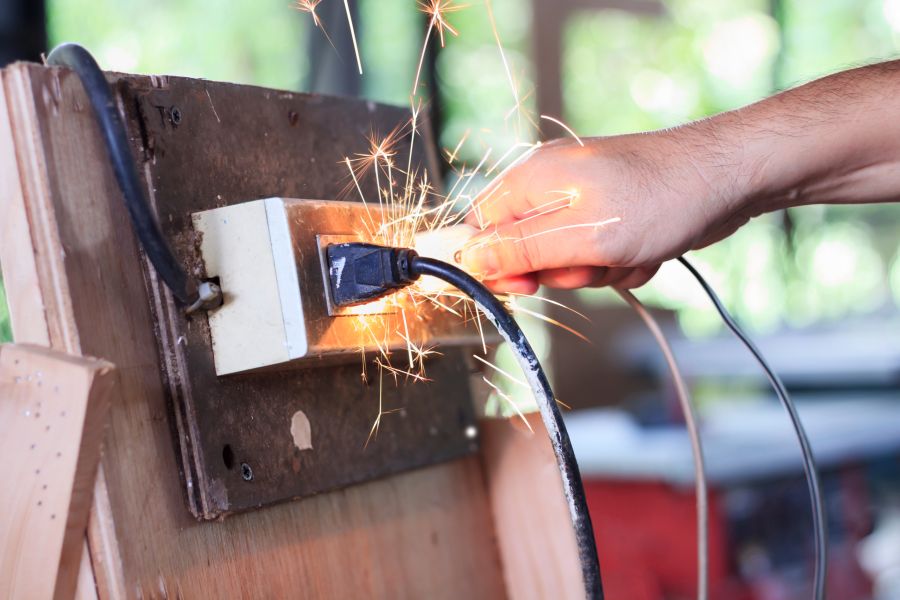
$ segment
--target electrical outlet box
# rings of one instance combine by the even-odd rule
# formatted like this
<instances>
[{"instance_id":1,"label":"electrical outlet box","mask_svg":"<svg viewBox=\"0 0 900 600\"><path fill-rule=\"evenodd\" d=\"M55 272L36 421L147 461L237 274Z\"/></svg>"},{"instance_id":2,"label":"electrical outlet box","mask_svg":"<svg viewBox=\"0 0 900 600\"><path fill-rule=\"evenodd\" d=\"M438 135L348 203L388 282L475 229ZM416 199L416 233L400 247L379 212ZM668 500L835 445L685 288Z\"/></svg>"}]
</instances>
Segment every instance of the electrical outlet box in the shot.
<instances>
[{"instance_id":1,"label":"electrical outlet box","mask_svg":"<svg viewBox=\"0 0 900 600\"><path fill-rule=\"evenodd\" d=\"M425 299L413 300L405 289L367 304L339 308L331 302L325 251L328 244L352 241L373 242L367 223L382 223L382 208L350 202L269 198L193 213L194 228L201 236L200 248L208 278L217 278L224 294L224 305L208 314L216 373L224 375L266 368L359 360L361 352L388 352L406 348L409 341L420 347L443 344L474 345L483 343L478 327L464 324L465 319ZM466 317L474 316L468 308Z\"/></svg>"}]
</instances>

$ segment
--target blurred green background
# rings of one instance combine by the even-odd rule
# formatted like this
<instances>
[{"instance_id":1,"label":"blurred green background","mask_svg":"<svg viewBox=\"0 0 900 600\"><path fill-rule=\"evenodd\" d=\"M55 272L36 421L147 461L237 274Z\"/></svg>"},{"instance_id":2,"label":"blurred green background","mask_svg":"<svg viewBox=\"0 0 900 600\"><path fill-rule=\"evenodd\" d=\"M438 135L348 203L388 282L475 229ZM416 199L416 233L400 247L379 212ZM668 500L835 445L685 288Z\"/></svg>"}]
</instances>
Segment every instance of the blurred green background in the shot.
<instances>
[{"instance_id":1,"label":"blurred green background","mask_svg":"<svg viewBox=\"0 0 900 600\"><path fill-rule=\"evenodd\" d=\"M776 91L835 70L894 56L900 42L900 0L664 0L662 15L641 15L628 10L586 9L572 16L564 28L563 81L564 110L561 117L581 135L605 135L666 127L746 104ZM737 316L759 332L877 315L895 320L900 299L899 206L863 207L808 207L757 219L728 240L698 253L696 259ZM105 68L131 72L176 74L297 90L308 88L311 69L308 47L311 36L319 36L307 14L296 11L288 0L169 0L47 0L49 44L74 40L88 45ZM470 0L448 18L460 33L449 37L436 62L443 124L440 139L444 147L454 147L466 131L472 132L459 154L464 161L479 161L486 147L508 148L522 132L507 117L512 98L482 0ZM376 100L406 105L426 23L412 0L360 0L357 25L365 70L360 91ZM720 323L694 285L686 285L683 274L666 268L640 295L649 303L676 310L686 334L699 337L717 332ZM531 3L524 0L493 0L498 30L527 106L533 107L534 64L530 57ZM0 296L0 338L10 338L4 297ZM584 300L598 304L610 301L606 293L586 290ZM347 22L334 20L324 23L331 35ZM352 55L339 58L352 65Z\"/></svg>"}]
</instances>

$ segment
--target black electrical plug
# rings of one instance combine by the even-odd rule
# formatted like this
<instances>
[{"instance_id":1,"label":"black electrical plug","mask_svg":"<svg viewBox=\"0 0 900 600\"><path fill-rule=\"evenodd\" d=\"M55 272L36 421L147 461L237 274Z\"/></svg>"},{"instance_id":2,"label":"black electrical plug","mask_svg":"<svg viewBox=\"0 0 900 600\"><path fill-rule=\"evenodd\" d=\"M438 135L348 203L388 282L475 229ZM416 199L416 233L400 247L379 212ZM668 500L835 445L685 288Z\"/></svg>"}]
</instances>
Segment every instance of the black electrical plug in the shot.
<instances>
[{"instance_id":1,"label":"black electrical plug","mask_svg":"<svg viewBox=\"0 0 900 600\"><path fill-rule=\"evenodd\" d=\"M378 298L398 289L405 287L418 279L418 275L413 275L410 269L411 261L419 255L412 249L388 247L368 243L353 242L329 245L326 250L332 300L337 306L347 306L364 303Z\"/></svg>"}]
</instances>

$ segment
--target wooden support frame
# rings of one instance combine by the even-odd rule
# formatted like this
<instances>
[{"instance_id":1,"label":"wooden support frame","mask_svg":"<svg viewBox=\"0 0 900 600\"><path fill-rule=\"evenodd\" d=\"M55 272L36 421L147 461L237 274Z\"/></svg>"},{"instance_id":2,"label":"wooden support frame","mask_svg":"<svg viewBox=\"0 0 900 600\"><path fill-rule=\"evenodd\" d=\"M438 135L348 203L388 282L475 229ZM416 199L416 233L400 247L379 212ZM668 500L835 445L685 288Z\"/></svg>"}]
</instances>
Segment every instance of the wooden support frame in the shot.
<instances>
[{"instance_id":1,"label":"wooden support frame","mask_svg":"<svg viewBox=\"0 0 900 600\"><path fill-rule=\"evenodd\" d=\"M24 345L0 345L0 455L8 458L5 474L8 484L0 487L0 539L5 542L0 547L0 597L72 598L76 590L93 487L105 427L109 394L112 384L112 365L104 361L70 356L40 347Z\"/></svg>"},{"instance_id":2,"label":"wooden support frame","mask_svg":"<svg viewBox=\"0 0 900 600\"><path fill-rule=\"evenodd\" d=\"M109 431L96 483L88 533L92 571L82 567L79 593L84 597L241 597L500 598L513 592L507 582L532 581L535 573L547 573L547 548L553 549L561 583L577 576L577 553L573 540L547 541L569 527L561 486L552 478L529 499L495 493L533 479L531 462L498 469L496 460L474 456L313 497L231 517L219 523L198 523L187 513L176 474L178 460L171 445L165 387L140 255L93 119L78 80L38 65L17 64L0 73L0 200L3 212L0 260L9 294L13 329L17 341L37 343L76 354L105 357L116 362L116 390L112 398ZM556 505L557 509L526 514L544 523L516 542L496 540L516 534L516 519L499 520L512 503L544 507ZM541 587L515 588L515 597L540 597ZM503 435L495 444L486 436L485 447L504 447ZM198 94L218 84L196 82ZM538 427L531 440L540 443L545 433ZM141 78L147 86L161 85L158 78ZM502 487L491 486L502 471Z\"/></svg>"}]
</instances>

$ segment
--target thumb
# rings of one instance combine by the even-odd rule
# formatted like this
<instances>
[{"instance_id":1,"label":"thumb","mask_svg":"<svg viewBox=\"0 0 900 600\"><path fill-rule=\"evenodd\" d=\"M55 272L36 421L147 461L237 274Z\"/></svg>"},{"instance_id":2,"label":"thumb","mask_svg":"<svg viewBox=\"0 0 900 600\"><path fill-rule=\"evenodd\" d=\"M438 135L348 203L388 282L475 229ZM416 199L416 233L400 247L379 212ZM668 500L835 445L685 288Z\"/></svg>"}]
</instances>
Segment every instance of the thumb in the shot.
<instances>
[{"instance_id":1,"label":"thumb","mask_svg":"<svg viewBox=\"0 0 900 600\"><path fill-rule=\"evenodd\" d=\"M470 241L462 254L462 263L471 272L485 279L500 279L550 269L578 266L605 266L602 243L606 227L614 225L619 219L614 219L585 223L572 223L573 212L561 211L537 218L499 225L492 231L484 233Z\"/></svg>"}]
</instances>

